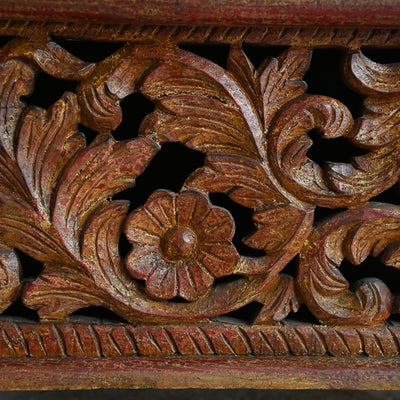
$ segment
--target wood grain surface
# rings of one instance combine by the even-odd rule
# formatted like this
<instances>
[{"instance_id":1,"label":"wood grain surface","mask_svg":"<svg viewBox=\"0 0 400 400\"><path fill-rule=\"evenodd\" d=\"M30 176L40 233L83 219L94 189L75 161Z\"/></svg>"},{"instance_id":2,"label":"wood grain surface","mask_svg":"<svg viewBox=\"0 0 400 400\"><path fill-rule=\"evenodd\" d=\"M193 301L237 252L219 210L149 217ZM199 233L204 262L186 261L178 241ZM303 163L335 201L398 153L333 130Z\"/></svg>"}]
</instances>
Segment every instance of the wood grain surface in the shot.
<instances>
[{"instance_id":1,"label":"wood grain surface","mask_svg":"<svg viewBox=\"0 0 400 400\"><path fill-rule=\"evenodd\" d=\"M254 358L244 357L226 358L204 357L186 357L156 357L121 359L108 358L104 359L44 360L0 360L0 368L8 373L0 375L0 389L5 390L25 390L35 388L48 389L65 389L74 390L86 388L128 388L132 389L145 388L163 389L172 387L176 389L193 388L203 388L218 389L231 388L276 389L352 389L378 390L399 389L399 359L375 360L355 359L350 362L339 358Z\"/></svg>"},{"instance_id":2,"label":"wood grain surface","mask_svg":"<svg viewBox=\"0 0 400 400\"><path fill-rule=\"evenodd\" d=\"M111 0L103 0L89 1L84 3L74 0L63 1L35 0L23 2L16 0L1 0L0 5L1 19L37 20L41 21L98 22L108 24L125 23L184 25L230 25L249 26L262 25L305 26L364 27L378 28L383 27L393 28L399 26L400 7L397 1L385 0L378 2L371 0L353 0L349 1L335 0L318 1L312 0L282 0L261 0L249 1L227 0L219 1L181 0L174 2L163 0L147 0L145 6L141 0L125 0L116 2Z\"/></svg>"}]
</instances>

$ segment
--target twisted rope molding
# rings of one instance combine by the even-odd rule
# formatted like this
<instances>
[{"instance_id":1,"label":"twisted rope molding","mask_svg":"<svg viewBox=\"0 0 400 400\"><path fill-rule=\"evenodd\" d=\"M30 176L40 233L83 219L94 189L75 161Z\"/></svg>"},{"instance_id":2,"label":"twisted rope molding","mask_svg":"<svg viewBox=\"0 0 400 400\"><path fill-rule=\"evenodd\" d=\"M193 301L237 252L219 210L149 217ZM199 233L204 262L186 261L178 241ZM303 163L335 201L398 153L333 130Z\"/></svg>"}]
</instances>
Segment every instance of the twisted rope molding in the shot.
<instances>
[{"instance_id":1,"label":"twisted rope molding","mask_svg":"<svg viewBox=\"0 0 400 400\"><path fill-rule=\"evenodd\" d=\"M5 20L0 22L0 35L34 37L45 37L49 35L63 37L95 40L147 42L151 41L160 42L183 43L207 43L230 44L241 42L260 45L283 45L302 46L306 43L310 47L323 45L340 46L355 48L367 46L391 47L400 45L400 29L336 28L320 28L256 27L208 26L188 26L138 25L125 24L115 25L111 24L81 23L70 23Z\"/></svg>"},{"instance_id":2,"label":"twisted rope molding","mask_svg":"<svg viewBox=\"0 0 400 400\"><path fill-rule=\"evenodd\" d=\"M323 356L350 357L359 356L382 357L397 357L400 352L400 325L393 323L366 328L360 327L332 327L313 325L300 325L291 323L273 326L241 326L218 322L193 325L166 325L160 326L142 325L136 326L119 324L68 322L36 324L32 323L2 322L0 326L0 358L83 357L159 356L182 355L214 355L292 356Z\"/></svg>"}]
</instances>

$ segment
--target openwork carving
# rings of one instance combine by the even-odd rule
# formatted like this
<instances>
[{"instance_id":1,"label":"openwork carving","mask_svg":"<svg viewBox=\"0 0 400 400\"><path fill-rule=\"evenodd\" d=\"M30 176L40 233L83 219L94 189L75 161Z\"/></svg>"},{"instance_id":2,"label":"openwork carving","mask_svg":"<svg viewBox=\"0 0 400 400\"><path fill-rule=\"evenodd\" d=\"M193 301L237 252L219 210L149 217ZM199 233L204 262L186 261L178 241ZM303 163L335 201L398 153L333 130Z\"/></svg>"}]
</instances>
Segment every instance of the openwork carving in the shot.
<instances>
[{"instance_id":1,"label":"openwork carving","mask_svg":"<svg viewBox=\"0 0 400 400\"><path fill-rule=\"evenodd\" d=\"M1 106L0 111L0 259L1 271L0 304L2 311L19 298L43 320L61 319L86 306L101 306L113 311L130 323L182 323L193 350L177 350L183 339L175 338L179 331L161 333L175 351L160 354L205 354L202 345L192 337L190 323L221 316L254 302L261 304L247 330L218 325L222 336L240 335L244 349L231 354L376 355L375 350L365 350L352 342L355 332L349 327L340 351L327 338L330 334L342 339L343 331L314 327L303 334L294 327L274 328L266 333L263 327L283 320L303 304L323 324L368 325L383 323L391 314L399 311L398 297L384 283L376 279L366 280L353 289L339 271L343 259L359 265L371 253L389 267L399 267L400 207L368 201L397 182L400 172L399 139L400 73L398 64L377 64L366 57L358 47L349 50L342 68L348 84L365 99L363 116L355 120L346 106L336 99L308 93L303 79L312 58L312 47L293 46L275 58L268 58L256 69L238 43L232 44L226 69L174 44L127 44L102 61L92 64L83 62L52 41L16 39L2 47L0 63ZM165 142L177 142L205 154L205 163L188 177L179 192L158 189L137 209L130 211L128 202L111 198L134 184ZM211 193L223 193L239 205L252 209L256 231L246 238L245 244L264 253L258 257L241 256L232 242L236 227L228 210L211 204ZM322 167L307 156L313 142L308 133L314 129L325 139L342 137L366 152L348 163L328 162ZM123 119L120 102L137 91L152 101L156 108L143 119L138 136L119 142L112 135ZM76 92L67 92L48 109L25 105L21 98L31 93L38 73L78 82ZM44 269L34 281L20 282L21 268L15 248L43 263ZM315 207L350 208L313 227ZM281 272L298 253L300 260L296 277ZM124 259L119 250L121 235L126 237L132 247ZM397 327L385 332L398 354ZM79 129L80 124L96 132L96 136L90 143ZM50 325L64 355L58 325ZM223 354L219 338L211 347L213 354ZM254 334L267 350L257 354ZM126 326L123 333L129 342L132 333ZM306 343L318 340L318 349ZM132 354L139 353L134 340ZM236 349L229 339L225 346ZM155 348L163 348L155 339Z\"/></svg>"}]
</instances>

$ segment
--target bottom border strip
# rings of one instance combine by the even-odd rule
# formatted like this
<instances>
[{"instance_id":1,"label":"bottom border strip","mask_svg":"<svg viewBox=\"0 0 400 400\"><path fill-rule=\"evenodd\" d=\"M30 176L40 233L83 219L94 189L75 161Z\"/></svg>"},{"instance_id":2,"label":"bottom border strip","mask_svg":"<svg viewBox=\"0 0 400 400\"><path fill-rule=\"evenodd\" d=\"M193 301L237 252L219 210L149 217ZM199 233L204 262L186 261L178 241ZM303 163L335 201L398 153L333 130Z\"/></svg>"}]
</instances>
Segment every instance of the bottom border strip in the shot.
<instances>
[{"instance_id":1,"label":"bottom border strip","mask_svg":"<svg viewBox=\"0 0 400 400\"><path fill-rule=\"evenodd\" d=\"M400 389L400 359L380 359L360 358L356 359L320 357L291 357L285 358L269 357L245 357L173 356L171 357L147 357L135 358L129 357L97 359L24 359L0 360L0 390L33 390L117 388L134 389L142 388L171 389L199 388L224 389L252 388L257 389L352 389L379 390Z\"/></svg>"}]
</instances>

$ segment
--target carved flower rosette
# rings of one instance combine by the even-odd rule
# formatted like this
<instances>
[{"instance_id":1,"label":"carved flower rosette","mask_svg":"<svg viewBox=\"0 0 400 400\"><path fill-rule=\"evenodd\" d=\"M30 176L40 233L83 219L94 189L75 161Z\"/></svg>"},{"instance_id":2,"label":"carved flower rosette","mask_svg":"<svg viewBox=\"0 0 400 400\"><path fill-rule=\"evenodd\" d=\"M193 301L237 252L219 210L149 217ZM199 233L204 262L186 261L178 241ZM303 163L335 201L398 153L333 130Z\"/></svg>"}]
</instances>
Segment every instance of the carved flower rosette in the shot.
<instances>
[{"instance_id":1,"label":"carved flower rosette","mask_svg":"<svg viewBox=\"0 0 400 400\"><path fill-rule=\"evenodd\" d=\"M103 306L130 322L197 321L220 316L255 301L263 304L253 322L260 324L280 321L303 302L321 322L374 324L386 320L398 302L385 284L376 280L364 281L353 290L338 270L344 258L358 265L370 254L381 257L386 265L397 267L400 232L399 207L367 202L396 182L400 172L398 128L400 102L399 65L376 65L358 50L348 53L344 66L349 86L366 97L364 115L355 121L346 106L333 98L308 94L304 78L313 53L309 48L289 48L278 57L268 59L256 70L240 47L232 46L226 70L210 61L174 45L127 44L103 61L92 64L81 61L54 42L15 39L1 49L0 72L1 101L0 114L0 203L1 307L3 311L18 297L44 319L63 319L82 307ZM112 200L113 196L133 186L165 142L177 142L205 154L205 163L188 177L179 192L158 189L139 207L130 211L128 201ZM323 168L306 156L313 143L307 133L316 129L324 139L342 137L367 152L348 163L327 163ZM229 211L212 203L209 193L224 193L233 201L252 210L256 230L245 240L245 244L264 253L259 258L240 255L232 242L236 226ZM22 103L21 97L31 94L36 76L41 72L77 83L76 93L67 92L47 110ZM135 91L153 101L155 108L142 122L138 134L118 143L112 135L123 119L120 102ZM15 248L43 263L43 270L34 281L21 281L21 268ZM314 207L350 208L313 228ZM296 278L280 272L299 253L301 258ZM128 255L122 259L118 248L122 234L131 243ZM89 143L79 129L82 125L96 132L96 137Z\"/></svg>"}]
</instances>

